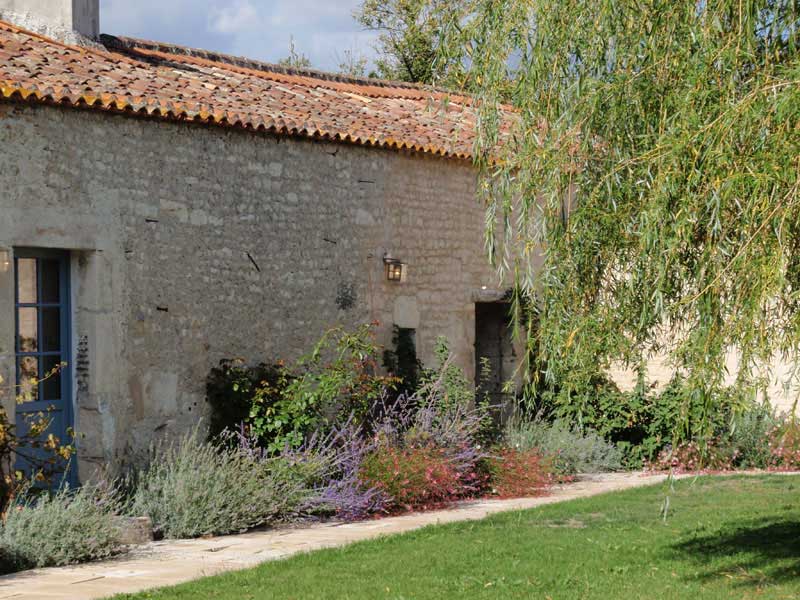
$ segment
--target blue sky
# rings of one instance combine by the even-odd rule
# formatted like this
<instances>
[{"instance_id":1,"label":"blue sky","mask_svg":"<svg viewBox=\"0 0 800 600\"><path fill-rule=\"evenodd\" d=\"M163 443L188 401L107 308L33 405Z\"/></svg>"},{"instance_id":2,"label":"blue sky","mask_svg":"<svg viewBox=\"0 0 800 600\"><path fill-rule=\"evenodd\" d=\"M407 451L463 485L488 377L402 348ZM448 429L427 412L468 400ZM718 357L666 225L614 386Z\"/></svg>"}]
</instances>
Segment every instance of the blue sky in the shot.
<instances>
[{"instance_id":1,"label":"blue sky","mask_svg":"<svg viewBox=\"0 0 800 600\"><path fill-rule=\"evenodd\" d=\"M360 0L101 0L101 31L105 33L130 36L196 47L273 62L288 55L290 37L294 37L297 50L308 56L314 67L326 70L336 70L344 51L355 50L368 57L373 57L374 33L363 31L353 18L353 12Z\"/></svg>"}]
</instances>

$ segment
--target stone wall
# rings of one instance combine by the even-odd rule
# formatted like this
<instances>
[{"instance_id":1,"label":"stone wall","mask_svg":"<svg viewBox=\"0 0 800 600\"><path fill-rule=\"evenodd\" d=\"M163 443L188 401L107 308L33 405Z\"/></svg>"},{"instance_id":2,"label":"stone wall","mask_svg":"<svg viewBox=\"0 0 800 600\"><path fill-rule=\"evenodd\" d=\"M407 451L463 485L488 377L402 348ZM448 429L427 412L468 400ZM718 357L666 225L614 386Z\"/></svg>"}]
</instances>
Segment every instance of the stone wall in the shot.
<instances>
[{"instance_id":1,"label":"stone wall","mask_svg":"<svg viewBox=\"0 0 800 600\"><path fill-rule=\"evenodd\" d=\"M96 112L0 103L0 249L39 247L70 249L72 264L76 429L86 437L79 441L82 474L103 463L119 464L157 436L175 434L193 425L204 412L204 379L221 358L239 357L252 361L269 358L293 359L306 350L331 326L379 321L379 341L389 344L392 324L415 328L421 360L430 362L436 336L448 336L459 362L471 376L474 369L474 301L503 292L483 252L483 211L474 197L475 173L468 163L359 147L308 142L231 130L107 115ZM13 373L13 272L0 273L0 370L7 381ZM409 265L406 283L386 282L382 258L385 251Z\"/></svg>"},{"instance_id":2,"label":"stone wall","mask_svg":"<svg viewBox=\"0 0 800 600\"><path fill-rule=\"evenodd\" d=\"M771 364L760 369L758 375L765 384L759 395L761 400L766 399L777 411L789 413L795 410L800 391L798 384L798 375L790 361L777 357ZM657 390L663 390L674 377L676 371L667 355L659 354L648 357L647 364L647 382ZM637 375L634 370L616 364L609 372L610 378L624 391L634 390L637 384ZM730 386L734 385L739 368L739 355L731 350L726 357L727 374L723 384Z\"/></svg>"}]
</instances>

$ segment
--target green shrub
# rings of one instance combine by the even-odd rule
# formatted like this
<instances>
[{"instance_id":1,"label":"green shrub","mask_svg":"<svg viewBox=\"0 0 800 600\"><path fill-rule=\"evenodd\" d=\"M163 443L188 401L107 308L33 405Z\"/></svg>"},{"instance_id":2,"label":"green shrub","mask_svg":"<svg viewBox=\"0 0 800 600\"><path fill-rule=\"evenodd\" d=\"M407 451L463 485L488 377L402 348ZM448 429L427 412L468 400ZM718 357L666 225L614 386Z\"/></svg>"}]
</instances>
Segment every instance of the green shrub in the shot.
<instances>
[{"instance_id":1,"label":"green shrub","mask_svg":"<svg viewBox=\"0 0 800 600\"><path fill-rule=\"evenodd\" d=\"M74 491L64 488L52 493L40 492L29 492L17 500L6 513L5 523L0 528L0 551L2 555L2 568L7 572L31 568L66 565L109 558L123 549L114 519L120 508L118 493L107 485L86 485Z\"/></svg>"},{"instance_id":2,"label":"green shrub","mask_svg":"<svg viewBox=\"0 0 800 600\"><path fill-rule=\"evenodd\" d=\"M439 420L455 425L468 415L471 422L478 427L470 434L472 441L488 447L499 439L498 423L500 418L495 418L501 407L491 406L488 399L478 397L473 382L467 378L463 370L454 361L446 337L438 337L434 349L436 365L423 371L420 381L420 386L412 398L417 400L418 407L424 412L432 410ZM487 360L481 360L482 377L488 378L490 368Z\"/></svg>"},{"instance_id":3,"label":"green shrub","mask_svg":"<svg viewBox=\"0 0 800 600\"><path fill-rule=\"evenodd\" d=\"M767 468L771 466L773 457L770 445L771 434L782 422L769 405L763 404L734 418L729 432L724 441L726 445L731 447L735 453L736 466L743 468Z\"/></svg>"},{"instance_id":4,"label":"green shrub","mask_svg":"<svg viewBox=\"0 0 800 600\"><path fill-rule=\"evenodd\" d=\"M304 510L310 497L309 482L314 476L307 464L299 466L283 458L266 458L234 448L219 448L210 443L200 441L196 430L177 443L156 446L151 450L150 466L135 476L133 497L129 509L131 515L151 517L156 533L169 538L191 538L206 535L219 535L241 532L270 522L294 518Z\"/></svg>"},{"instance_id":5,"label":"green shrub","mask_svg":"<svg viewBox=\"0 0 800 600\"><path fill-rule=\"evenodd\" d=\"M716 401L709 404L702 394L677 377L661 390L639 386L633 391L621 392L613 382L604 377L595 377L591 383L591 389L586 390L569 403L555 391L539 393L536 410L551 417L578 424L584 429L596 431L600 436L616 445L622 452L624 466L637 468L654 461L665 447L672 444L724 436L734 415L746 412L755 405L755 394L753 389L734 386L718 390ZM707 413L710 406L714 412Z\"/></svg>"},{"instance_id":6,"label":"green shrub","mask_svg":"<svg viewBox=\"0 0 800 600\"><path fill-rule=\"evenodd\" d=\"M444 337L439 337L436 342L434 352L437 362L435 367L424 371L421 378L421 385L435 390L438 396L437 403L440 409L445 411L455 406L465 406L474 405L476 401L475 389L472 381L467 378L463 370L454 363L448 340Z\"/></svg>"},{"instance_id":7,"label":"green shrub","mask_svg":"<svg viewBox=\"0 0 800 600\"><path fill-rule=\"evenodd\" d=\"M221 360L219 366L211 370L206 382L206 398L211 408L209 419L209 439L219 442L225 431L235 431L250 418L251 413L266 413L279 399L291 379L289 372L281 363L261 363L254 367L245 365L241 360ZM258 405L254 411L254 404Z\"/></svg>"},{"instance_id":8,"label":"green shrub","mask_svg":"<svg viewBox=\"0 0 800 600\"><path fill-rule=\"evenodd\" d=\"M209 439L218 442L231 439L220 435L227 431L236 431L244 424L247 435L272 453L278 453L286 447L300 447L311 432L319 432L352 419L358 426L367 423L378 400L395 386L398 378L378 375L378 348L373 341L371 325L363 325L352 333L339 328L328 331L310 352L288 368L281 362L250 367L235 361L224 361L208 375L206 386L208 401L211 407Z\"/></svg>"},{"instance_id":9,"label":"green shrub","mask_svg":"<svg viewBox=\"0 0 800 600\"><path fill-rule=\"evenodd\" d=\"M602 472L619 470L622 465L622 452L594 431L581 432L559 420L549 422L538 418L530 421L515 419L507 425L504 435L504 446L524 452L538 449L550 462L550 466L554 473L561 475Z\"/></svg>"},{"instance_id":10,"label":"green shrub","mask_svg":"<svg viewBox=\"0 0 800 600\"><path fill-rule=\"evenodd\" d=\"M418 390L423 370L423 366L417 355L415 337L413 329L400 328L395 325L393 329L392 343L393 349L386 349L383 353L383 367L398 380L397 392L409 395L414 393Z\"/></svg>"}]
</instances>

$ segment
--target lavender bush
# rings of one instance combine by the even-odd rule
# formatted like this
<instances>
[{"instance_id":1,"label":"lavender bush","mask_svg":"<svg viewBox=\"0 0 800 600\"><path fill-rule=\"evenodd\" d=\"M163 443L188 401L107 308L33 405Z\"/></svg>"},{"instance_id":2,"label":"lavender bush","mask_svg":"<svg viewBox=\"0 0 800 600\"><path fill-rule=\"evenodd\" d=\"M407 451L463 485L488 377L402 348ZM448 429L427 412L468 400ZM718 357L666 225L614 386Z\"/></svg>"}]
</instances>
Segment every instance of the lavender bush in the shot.
<instances>
[{"instance_id":1,"label":"lavender bush","mask_svg":"<svg viewBox=\"0 0 800 600\"><path fill-rule=\"evenodd\" d=\"M384 491L364 482L363 471L365 461L383 448L414 449L437 448L458 475L461 487L460 496L477 491L480 486L477 465L486 454L477 441L486 419L486 409L473 408L474 395L470 395L465 378L461 384L448 357L441 362L437 376L430 376L415 394L391 399L387 392L372 406L373 422L356 426L357 418L352 416L341 425L319 429L298 448L286 445L280 453L264 449L242 428L236 433L238 452L259 463L279 460L294 472L301 474L311 490L301 505L295 505L295 510L306 515L333 515L347 521L363 519L372 514L384 512L393 501Z\"/></svg>"},{"instance_id":2,"label":"lavender bush","mask_svg":"<svg viewBox=\"0 0 800 600\"><path fill-rule=\"evenodd\" d=\"M176 443L156 446L151 451L150 466L137 475L129 511L136 516L150 516L157 533L170 538L188 538L239 532L276 521L287 520L302 514L314 493L309 481L319 477L318 467L310 462L297 463L284 456L267 457L250 452L244 447L223 449L201 440L196 430Z\"/></svg>"},{"instance_id":3,"label":"lavender bush","mask_svg":"<svg viewBox=\"0 0 800 600\"><path fill-rule=\"evenodd\" d=\"M240 452L261 463L278 460L303 476L308 485L308 492L303 502L295 506L297 512L307 516L332 514L346 521L355 521L384 510L387 498L378 490L364 485L358 476L364 459L375 447L375 441L365 436L351 417L341 426L336 426L328 430L319 429L297 449L287 444L278 456L258 445L243 426L235 435Z\"/></svg>"},{"instance_id":4,"label":"lavender bush","mask_svg":"<svg viewBox=\"0 0 800 600\"><path fill-rule=\"evenodd\" d=\"M30 490L9 507L0 530L0 553L3 571L8 572L36 567L59 566L107 558L122 551L118 529L113 519L121 507L118 492L109 484L88 484L74 491L64 487L53 493Z\"/></svg>"},{"instance_id":5,"label":"lavender bush","mask_svg":"<svg viewBox=\"0 0 800 600\"><path fill-rule=\"evenodd\" d=\"M376 443L374 439L364 438L351 424L333 432L330 437L330 441L323 455L328 456L330 477L317 491L316 501L319 506L330 509L340 518L347 521L353 521L363 519L372 514L384 512L389 500L383 492L364 483L359 475L365 459L375 449Z\"/></svg>"},{"instance_id":6,"label":"lavender bush","mask_svg":"<svg viewBox=\"0 0 800 600\"><path fill-rule=\"evenodd\" d=\"M405 450L437 448L437 456L443 456L449 468L456 472L464 495L478 490L477 464L485 455L478 441L487 419L486 407L475 407L474 393L460 369L454 366L444 343L440 342L438 349L440 360L437 370L427 373L419 390L412 395L393 398L388 385L367 410L353 411L348 418L327 418L300 444L295 440L280 447L262 444L263 439L249 424L223 436L221 449L199 442L195 434L176 446L160 448L152 457L150 469L143 473L136 487L132 511L149 515L163 534L172 537L185 537L242 530L266 523L301 517L333 515L347 521L362 519L372 514L385 512L393 499L376 486L365 483L364 462L386 448Z\"/></svg>"}]
</instances>

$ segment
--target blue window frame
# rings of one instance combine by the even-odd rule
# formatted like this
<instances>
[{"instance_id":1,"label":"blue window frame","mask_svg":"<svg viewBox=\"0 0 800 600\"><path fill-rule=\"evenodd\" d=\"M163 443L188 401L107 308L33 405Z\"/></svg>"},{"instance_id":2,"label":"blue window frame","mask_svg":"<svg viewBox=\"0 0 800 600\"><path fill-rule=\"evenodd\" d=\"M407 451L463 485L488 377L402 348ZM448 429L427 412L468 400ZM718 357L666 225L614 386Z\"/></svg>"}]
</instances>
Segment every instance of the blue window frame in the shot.
<instances>
[{"instance_id":1,"label":"blue window frame","mask_svg":"<svg viewBox=\"0 0 800 600\"><path fill-rule=\"evenodd\" d=\"M48 431L60 439L62 443L71 443L70 433L73 427L71 348L71 322L69 268L69 253L61 251L36 249L14 249L16 339L15 343L17 388L24 400L16 405L16 424L18 432L26 432L36 415L46 413L50 423ZM44 458L43 451L22 448L16 467L27 473L37 461ZM65 479L72 484L76 481L76 468L70 467Z\"/></svg>"}]
</instances>

